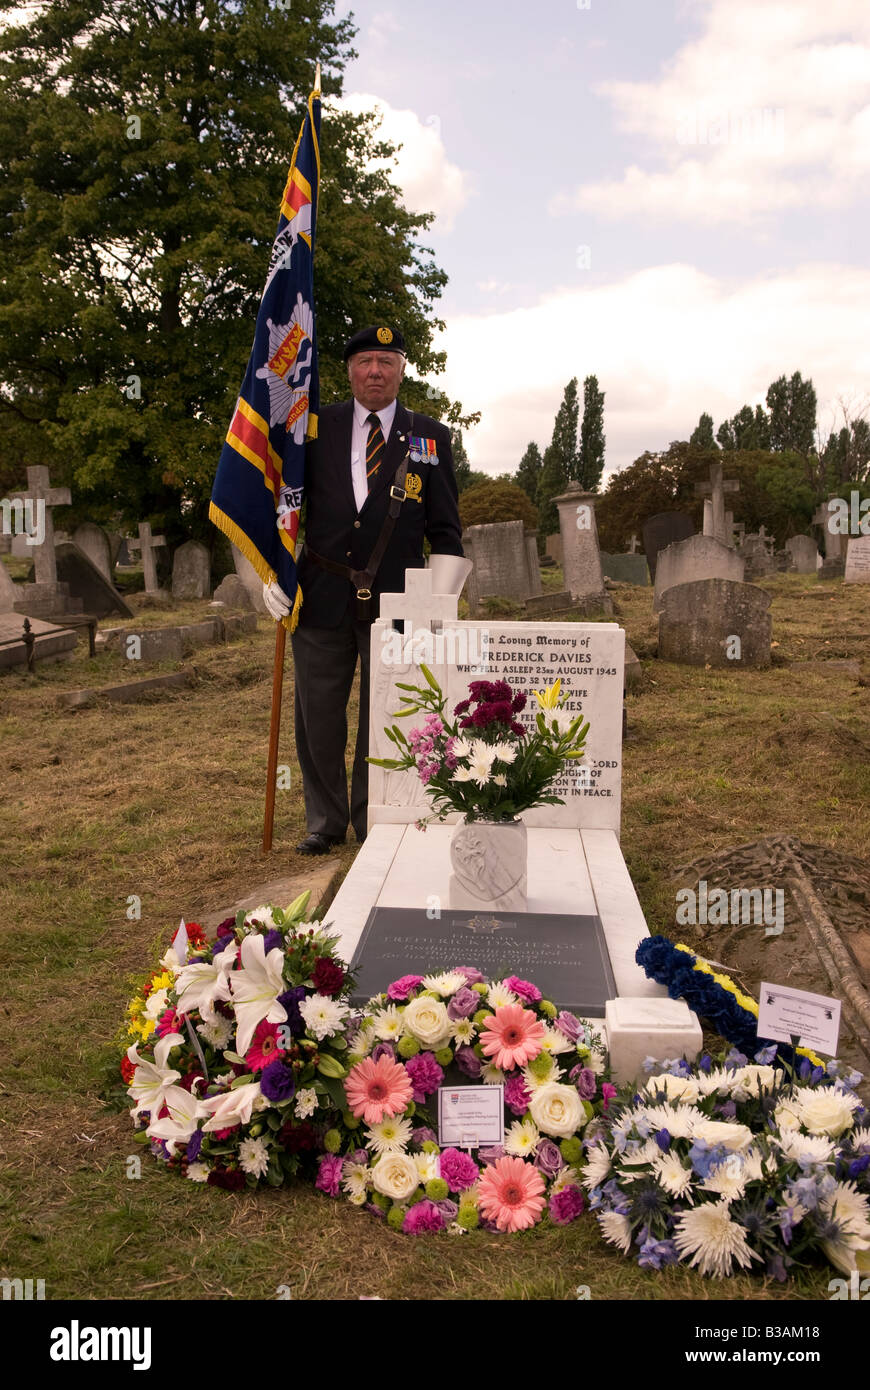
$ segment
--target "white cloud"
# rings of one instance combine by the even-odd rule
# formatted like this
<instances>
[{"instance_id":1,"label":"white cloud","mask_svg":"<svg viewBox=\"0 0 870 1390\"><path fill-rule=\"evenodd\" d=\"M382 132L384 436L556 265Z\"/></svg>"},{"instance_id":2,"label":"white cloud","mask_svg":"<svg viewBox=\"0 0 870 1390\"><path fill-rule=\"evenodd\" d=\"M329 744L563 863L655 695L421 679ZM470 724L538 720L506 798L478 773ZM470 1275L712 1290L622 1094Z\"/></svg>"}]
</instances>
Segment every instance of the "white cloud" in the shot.
<instances>
[{"instance_id":1,"label":"white cloud","mask_svg":"<svg viewBox=\"0 0 870 1390\"><path fill-rule=\"evenodd\" d=\"M457 214L465 204L471 192L470 175L449 160L441 135L440 118L434 113L422 119L412 110L394 108L381 98L365 93L350 93L339 102L341 106L354 112L377 110L382 119L378 134L388 141L400 147L396 156L396 165L391 176L402 192L405 205L414 212L435 212L437 216L436 228L443 234L451 231Z\"/></svg>"},{"instance_id":2,"label":"white cloud","mask_svg":"<svg viewBox=\"0 0 870 1390\"><path fill-rule=\"evenodd\" d=\"M764 0L689 0L688 9L697 11L704 25L700 36L684 44L653 81L604 81L595 89L612 104L618 129L647 141L656 167L634 161L619 178L586 183L551 200L550 212L591 211L610 218L647 217L709 224L728 222L749 226L767 222L773 214L795 207L844 207L863 193L870 168L870 7L865 0Z\"/></svg>"},{"instance_id":3,"label":"white cloud","mask_svg":"<svg viewBox=\"0 0 870 1390\"><path fill-rule=\"evenodd\" d=\"M565 383L595 373L604 392L607 471L625 466L646 449L664 449L673 439L687 439L703 410L711 413L717 425L747 402L761 401L772 379L797 370L814 380L823 421L828 403L851 391L866 391L870 375L870 272L847 266L812 264L734 285L681 263L649 268L612 283L589 288L562 287L534 307L477 316L450 316L437 345L447 349L447 371L438 384L470 410L482 410L482 421L465 439L473 466L494 473L515 470L530 439L546 446Z\"/></svg>"}]
</instances>

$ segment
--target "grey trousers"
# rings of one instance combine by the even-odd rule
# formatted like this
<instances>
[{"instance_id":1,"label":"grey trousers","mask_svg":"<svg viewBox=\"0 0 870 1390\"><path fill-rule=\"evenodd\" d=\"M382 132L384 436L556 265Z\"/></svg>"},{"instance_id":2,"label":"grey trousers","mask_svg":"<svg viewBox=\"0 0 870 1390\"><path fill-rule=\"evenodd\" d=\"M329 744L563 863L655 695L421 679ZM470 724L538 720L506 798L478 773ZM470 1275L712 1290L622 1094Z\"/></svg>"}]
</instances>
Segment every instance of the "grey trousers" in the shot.
<instances>
[{"instance_id":1,"label":"grey trousers","mask_svg":"<svg viewBox=\"0 0 870 1390\"><path fill-rule=\"evenodd\" d=\"M303 780L307 830L344 839L350 820L359 841L365 839L367 828L368 778L369 684L371 623L355 622L349 613L335 629L299 625L292 636L295 688L295 742ZM348 734L347 707L358 659L361 667L359 717L349 805L345 757Z\"/></svg>"}]
</instances>

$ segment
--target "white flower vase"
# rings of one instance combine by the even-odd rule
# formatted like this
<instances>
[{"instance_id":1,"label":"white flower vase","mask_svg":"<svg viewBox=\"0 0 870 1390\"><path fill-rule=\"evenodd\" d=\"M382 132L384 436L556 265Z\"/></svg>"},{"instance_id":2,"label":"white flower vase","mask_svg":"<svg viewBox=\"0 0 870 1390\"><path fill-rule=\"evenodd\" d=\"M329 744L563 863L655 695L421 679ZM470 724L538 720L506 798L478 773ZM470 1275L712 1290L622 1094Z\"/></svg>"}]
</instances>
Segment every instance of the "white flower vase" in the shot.
<instances>
[{"instance_id":1,"label":"white flower vase","mask_svg":"<svg viewBox=\"0 0 870 1390\"><path fill-rule=\"evenodd\" d=\"M450 854L452 868L448 888L449 906L454 909L472 909L525 912L527 908L527 827L521 820L501 821L476 819L472 822L462 821L457 826L451 841Z\"/></svg>"}]
</instances>

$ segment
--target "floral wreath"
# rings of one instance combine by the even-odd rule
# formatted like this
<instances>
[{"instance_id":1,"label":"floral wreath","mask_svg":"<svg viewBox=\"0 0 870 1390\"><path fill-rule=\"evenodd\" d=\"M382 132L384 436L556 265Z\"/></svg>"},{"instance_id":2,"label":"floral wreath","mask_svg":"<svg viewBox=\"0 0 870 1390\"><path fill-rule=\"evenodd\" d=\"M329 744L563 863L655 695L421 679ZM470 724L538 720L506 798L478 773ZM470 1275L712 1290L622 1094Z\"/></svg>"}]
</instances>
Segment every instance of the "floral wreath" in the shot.
<instances>
[{"instance_id":1,"label":"floral wreath","mask_svg":"<svg viewBox=\"0 0 870 1390\"><path fill-rule=\"evenodd\" d=\"M340 1080L345 1074L346 1028L351 1010L346 998L354 982L335 955L337 941L315 922L303 922L310 890L284 910L266 905L221 922L214 942L207 941L200 925L182 923L167 953L127 1008L126 1051L120 1071L128 1090L137 1140L150 1145L152 1153L191 1180L231 1189L256 1187L262 1181L278 1187L318 1150L337 1104L344 1101Z\"/></svg>"},{"instance_id":2,"label":"floral wreath","mask_svg":"<svg viewBox=\"0 0 870 1390\"><path fill-rule=\"evenodd\" d=\"M759 1037L757 1030L759 1011L758 1003L739 989L727 975L717 972L712 964L696 954L686 945L672 942L662 934L644 938L636 950L636 960L648 976L666 987L671 998L685 1000L689 1007L708 1021L721 1036L741 1051L751 1055L759 1048L778 1047L781 1060L795 1061L791 1046ZM824 1061L809 1049L799 1047L793 1050L802 1059L802 1076L807 1077L812 1068L825 1067Z\"/></svg>"},{"instance_id":3,"label":"floral wreath","mask_svg":"<svg viewBox=\"0 0 870 1390\"><path fill-rule=\"evenodd\" d=\"M473 967L462 966L436 975L404 975L370 1001L350 1044L341 1123L326 1133L315 1186L332 1197L342 1197L384 1219L392 1229L410 1234L439 1231L461 1233L477 1227L514 1233L537 1224L546 1214L557 1225L569 1225L584 1208L580 1171L583 1155L582 1132L592 1117L606 1108L617 1089L605 1079L605 1056L598 1035L571 1013L557 1010L534 984L514 976L492 983ZM478 1084L503 1084L506 1116L502 1143L472 1152L439 1143L433 1101L450 1074Z\"/></svg>"}]
</instances>

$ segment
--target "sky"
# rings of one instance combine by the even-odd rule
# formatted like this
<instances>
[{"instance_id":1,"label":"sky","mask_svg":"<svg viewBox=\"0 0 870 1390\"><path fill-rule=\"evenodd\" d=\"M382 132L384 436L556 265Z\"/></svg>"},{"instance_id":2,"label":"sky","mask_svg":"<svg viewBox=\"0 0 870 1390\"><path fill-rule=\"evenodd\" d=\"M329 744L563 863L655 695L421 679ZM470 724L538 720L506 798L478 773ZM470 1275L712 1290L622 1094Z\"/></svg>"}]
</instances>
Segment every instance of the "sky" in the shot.
<instances>
[{"instance_id":1,"label":"sky","mask_svg":"<svg viewBox=\"0 0 870 1390\"><path fill-rule=\"evenodd\" d=\"M409 208L438 213L424 240L450 279L437 311L447 324L436 345L447 351L447 371L431 382L483 418L464 435L472 466L494 474L515 470L530 440L545 448L566 382L595 373L605 396L606 472L624 467L642 453L688 437L705 409L717 425L746 403L762 402L772 379L798 371L815 382L823 438L840 419L841 399L851 411L870 407L870 4L863 0L693 0L465 0L337 0L336 15L354 15L357 57L345 71L344 99L353 109L380 107L385 135L402 145L394 175Z\"/></svg>"}]
</instances>

